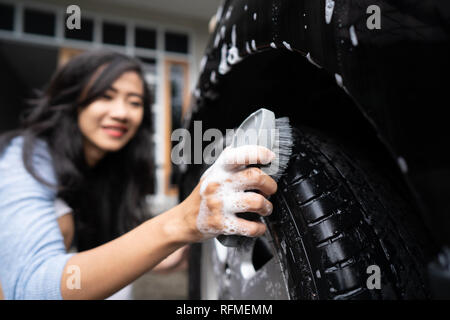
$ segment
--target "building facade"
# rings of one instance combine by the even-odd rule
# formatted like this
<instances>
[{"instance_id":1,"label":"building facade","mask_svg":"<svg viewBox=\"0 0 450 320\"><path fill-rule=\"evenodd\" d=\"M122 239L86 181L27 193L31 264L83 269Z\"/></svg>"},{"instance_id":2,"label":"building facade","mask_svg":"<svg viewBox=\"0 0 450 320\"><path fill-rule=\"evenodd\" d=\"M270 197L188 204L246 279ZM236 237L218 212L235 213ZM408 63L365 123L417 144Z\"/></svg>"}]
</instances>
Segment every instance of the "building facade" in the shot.
<instances>
[{"instance_id":1,"label":"building facade","mask_svg":"<svg viewBox=\"0 0 450 320\"><path fill-rule=\"evenodd\" d=\"M189 104L190 94L194 88L201 61L208 37L208 23L220 1L216 0L165 1L159 0L97 0L93 1L79 0L75 2L51 0L34 1L10 0L0 0L0 66L2 70L0 77L0 132L12 129L18 124L18 116L23 107L23 98L27 98L32 89L41 88L50 78L55 69L77 54L86 50L101 48L107 48L140 58L144 65L147 79L155 98L152 110L154 117L155 131L154 140L157 183L156 194L149 197L155 212L161 212L177 203L177 186L171 181L172 165L170 159L171 143L170 138L171 132L181 125L182 118ZM79 8L80 28L69 29L71 19Z\"/></svg>"}]
</instances>

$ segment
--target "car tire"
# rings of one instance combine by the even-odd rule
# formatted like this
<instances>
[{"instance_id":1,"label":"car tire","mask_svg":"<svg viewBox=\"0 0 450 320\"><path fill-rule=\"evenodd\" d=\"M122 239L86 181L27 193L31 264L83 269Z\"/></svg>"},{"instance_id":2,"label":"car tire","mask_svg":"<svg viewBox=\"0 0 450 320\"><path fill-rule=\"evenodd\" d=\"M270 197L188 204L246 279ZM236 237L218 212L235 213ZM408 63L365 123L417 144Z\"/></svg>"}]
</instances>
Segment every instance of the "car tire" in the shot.
<instances>
[{"instance_id":1,"label":"car tire","mask_svg":"<svg viewBox=\"0 0 450 320\"><path fill-rule=\"evenodd\" d=\"M294 128L294 148L288 168L278 183L278 192L270 199L274 205L273 214L265 219L268 229L266 239L281 274L287 295L261 295L258 299L279 297L294 299L421 299L431 297L426 274L426 267L436 248L420 216L400 184L390 181L392 174L376 166L377 161L368 161L355 150L309 128ZM191 250L189 274L190 299L204 298L202 291L202 274L209 265L201 256L212 252L202 252L202 245L196 244ZM246 292L232 289L217 295L220 299L251 299L255 296L246 296ZM233 282L236 287L245 282L243 278ZM231 272L218 270L217 278ZM213 250L213 246L203 244L203 250ZM253 262L257 243L257 239L252 248ZM226 263L224 268L230 268L234 263ZM246 248L238 248L234 254L241 252ZM231 273L239 273L239 265Z\"/></svg>"}]
</instances>

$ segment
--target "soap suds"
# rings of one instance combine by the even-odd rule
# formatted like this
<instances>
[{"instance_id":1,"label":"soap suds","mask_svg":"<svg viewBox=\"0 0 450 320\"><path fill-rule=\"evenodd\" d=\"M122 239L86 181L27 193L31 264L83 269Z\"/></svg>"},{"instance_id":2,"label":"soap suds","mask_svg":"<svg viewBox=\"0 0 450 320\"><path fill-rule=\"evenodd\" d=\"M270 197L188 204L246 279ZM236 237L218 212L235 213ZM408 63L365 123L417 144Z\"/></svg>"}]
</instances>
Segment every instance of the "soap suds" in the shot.
<instances>
[{"instance_id":1,"label":"soap suds","mask_svg":"<svg viewBox=\"0 0 450 320\"><path fill-rule=\"evenodd\" d=\"M246 52L249 54L251 54L252 53L250 47L249 43L248 42L247 40L245 44L246 48Z\"/></svg>"},{"instance_id":2,"label":"soap suds","mask_svg":"<svg viewBox=\"0 0 450 320\"><path fill-rule=\"evenodd\" d=\"M216 13L216 21L220 21L220 20L222 16L223 10L223 6L219 6L219 7Z\"/></svg>"},{"instance_id":3,"label":"soap suds","mask_svg":"<svg viewBox=\"0 0 450 320\"><path fill-rule=\"evenodd\" d=\"M217 33L215 37L214 43L214 47L217 48L221 39L221 37L220 33Z\"/></svg>"},{"instance_id":4,"label":"soap suds","mask_svg":"<svg viewBox=\"0 0 450 320\"><path fill-rule=\"evenodd\" d=\"M353 46L357 46L358 45L358 41L357 36L356 34L354 25L352 25L349 29L350 37L351 41L353 45Z\"/></svg>"},{"instance_id":5,"label":"soap suds","mask_svg":"<svg viewBox=\"0 0 450 320\"><path fill-rule=\"evenodd\" d=\"M236 174L240 169L244 169L245 165L241 161L246 158L254 159L254 153L261 149L256 146L244 146L235 148L229 147L225 149L216 161L202 176L203 180L200 187L201 202L199 213L197 219L197 226L198 230L207 236L213 236L221 234L230 235L238 234L239 235L250 236L249 230L240 223L239 219L235 214L239 212L245 212L249 210L247 202L248 193L245 190L246 182L237 178ZM212 196L207 187L211 185L218 185L214 192L214 201L218 200L222 203L221 214L222 229L217 229L210 226L208 222L218 213L212 212L208 206L208 197ZM271 212L272 208L271 204L266 204L266 208L267 212ZM275 155L271 153L272 158L267 160L273 160Z\"/></svg>"},{"instance_id":6,"label":"soap suds","mask_svg":"<svg viewBox=\"0 0 450 320\"><path fill-rule=\"evenodd\" d=\"M342 88L343 86L343 80L341 75L337 74L335 74L335 79L337 84Z\"/></svg>"},{"instance_id":7,"label":"soap suds","mask_svg":"<svg viewBox=\"0 0 450 320\"><path fill-rule=\"evenodd\" d=\"M400 168L403 173L407 173L408 171L408 166L406 160L402 157L398 157L397 160L398 164Z\"/></svg>"},{"instance_id":8,"label":"soap suds","mask_svg":"<svg viewBox=\"0 0 450 320\"><path fill-rule=\"evenodd\" d=\"M285 41L282 42L283 44L288 50L293 51L290 45L290 44Z\"/></svg>"},{"instance_id":9,"label":"soap suds","mask_svg":"<svg viewBox=\"0 0 450 320\"><path fill-rule=\"evenodd\" d=\"M215 71L212 71L210 76L210 80L212 83L216 83L217 82L216 73Z\"/></svg>"},{"instance_id":10,"label":"soap suds","mask_svg":"<svg viewBox=\"0 0 450 320\"><path fill-rule=\"evenodd\" d=\"M204 70L207 60L207 56L203 56L200 63L200 71L202 72Z\"/></svg>"},{"instance_id":11,"label":"soap suds","mask_svg":"<svg viewBox=\"0 0 450 320\"><path fill-rule=\"evenodd\" d=\"M220 35L222 39L224 39L226 30L226 27L224 26L222 26L220 30Z\"/></svg>"},{"instance_id":12,"label":"soap suds","mask_svg":"<svg viewBox=\"0 0 450 320\"><path fill-rule=\"evenodd\" d=\"M236 45L237 36L236 33L236 25L233 25L231 39L232 37L232 43L231 47L228 52L227 62L231 65L235 64L241 61L242 59L239 55L239 51Z\"/></svg>"},{"instance_id":13,"label":"soap suds","mask_svg":"<svg viewBox=\"0 0 450 320\"><path fill-rule=\"evenodd\" d=\"M230 68L227 63L227 45L225 44L223 44L221 50L221 60L219 66L219 73L223 75L229 72Z\"/></svg>"},{"instance_id":14,"label":"soap suds","mask_svg":"<svg viewBox=\"0 0 450 320\"><path fill-rule=\"evenodd\" d=\"M332 0L326 0L325 9L325 20L328 25L331 21L335 4L336 3Z\"/></svg>"},{"instance_id":15,"label":"soap suds","mask_svg":"<svg viewBox=\"0 0 450 320\"><path fill-rule=\"evenodd\" d=\"M225 19L228 20L231 16L233 8L234 7L230 6L227 11Z\"/></svg>"},{"instance_id":16,"label":"soap suds","mask_svg":"<svg viewBox=\"0 0 450 320\"><path fill-rule=\"evenodd\" d=\"M306 56L307 60L312 64L319 68L323 68L315 62L312 58L309 52L308 53Z\"/></svg>"}]
</instances>

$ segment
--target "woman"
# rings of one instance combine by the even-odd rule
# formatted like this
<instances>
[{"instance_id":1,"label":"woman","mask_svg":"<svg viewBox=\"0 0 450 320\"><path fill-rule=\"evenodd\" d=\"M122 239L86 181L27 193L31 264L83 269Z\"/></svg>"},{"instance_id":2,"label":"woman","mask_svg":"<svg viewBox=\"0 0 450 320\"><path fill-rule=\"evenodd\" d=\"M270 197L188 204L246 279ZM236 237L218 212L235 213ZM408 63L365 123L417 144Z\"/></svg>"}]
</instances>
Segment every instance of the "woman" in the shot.
<instances>
[{"instance_id":1,"label":"woman","mask_svg":"<svg viewBox=\"0 0 450 320\"><path fill-rule=\"evenodd\" d=\"M34 103L30 113L25 116L22 129L3 135L0 141L0 281L5 299L105 299L156 266L165 258L187 244L201 241L223 234L238 234L254 237L262 235L266 230L263 222L253 222L237 218L233 213L247 211L268 215L272 210L272 204L265 198L277 191L275 181L257 168L246 169L246 164L268 164L275 156L270 150L254 146L226 149L204 175L195 189L181 204L147 221L145 197L153 191L153 151L151 143L152 121L149 105L150 97L140 65L136 60L117 53L97 51L79 55L55 73L48 87ZM73 235L78 253L67 253L64 246L69 247ZM68 215L66 211L73 211L74 220ZM245 190L259 190L261 194Z\"/></svg>"}]
</instances>

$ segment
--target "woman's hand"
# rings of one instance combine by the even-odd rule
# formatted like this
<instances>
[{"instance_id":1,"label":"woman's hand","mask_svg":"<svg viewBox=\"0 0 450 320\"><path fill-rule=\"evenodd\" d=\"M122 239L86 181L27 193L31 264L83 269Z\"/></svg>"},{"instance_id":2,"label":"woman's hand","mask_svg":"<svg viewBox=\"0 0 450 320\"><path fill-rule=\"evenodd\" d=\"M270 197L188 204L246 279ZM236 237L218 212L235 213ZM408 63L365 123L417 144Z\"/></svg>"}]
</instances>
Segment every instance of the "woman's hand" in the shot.
<instances>
[{"instance_id":1,"label":"woman's hand","mask_svg":"<svg viewBox=\"0 0 450 320\"><path fill-rule=\"evenodd\" d=\"M277 189L277 184L272 178L256 167L247 168L248 165L257 164L268 164L275 158L275 154L267 148L253 145L234 148L227 147L216 161L203 175L198 185L187 199L181 205L187 210L180 210L185 213L184 220L191 231L189 242L196 242L215 237L221 234L230 235L241 235L251 237L261 236L265 233L266 227L264 223L251 221L237 217L235 213L244 212L254 212L264 216L271 214L273 207L266 197L275 193ZM257 189L260 193L247 191Z\"/></svg>"}]
</instances>

